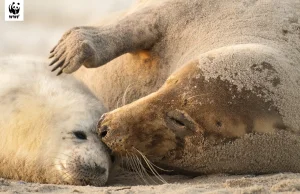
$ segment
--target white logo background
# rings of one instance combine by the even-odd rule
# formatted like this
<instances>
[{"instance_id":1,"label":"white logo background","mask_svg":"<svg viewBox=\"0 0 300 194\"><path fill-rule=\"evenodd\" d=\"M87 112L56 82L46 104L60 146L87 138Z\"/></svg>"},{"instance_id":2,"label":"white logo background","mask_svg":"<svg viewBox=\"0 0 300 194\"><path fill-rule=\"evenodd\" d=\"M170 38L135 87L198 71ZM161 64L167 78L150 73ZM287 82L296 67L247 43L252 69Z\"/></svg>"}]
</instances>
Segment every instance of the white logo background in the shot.
<instances>
[{"instance_id":1,"label":"white logo background","mask_svg":"<svg viewBox=\"0 0 300 194\"><path fill-rule=\"evenodd\" d=\"M24 0L5 0L5 21L23 21L24 19ZM16 5L18 2L19 4L18 6L20 7L19 12L20 13L16 14L10 13L9 9L10 5L14 4L13 3L16 3L13 5Z\"/></svg>"}]
</instances>

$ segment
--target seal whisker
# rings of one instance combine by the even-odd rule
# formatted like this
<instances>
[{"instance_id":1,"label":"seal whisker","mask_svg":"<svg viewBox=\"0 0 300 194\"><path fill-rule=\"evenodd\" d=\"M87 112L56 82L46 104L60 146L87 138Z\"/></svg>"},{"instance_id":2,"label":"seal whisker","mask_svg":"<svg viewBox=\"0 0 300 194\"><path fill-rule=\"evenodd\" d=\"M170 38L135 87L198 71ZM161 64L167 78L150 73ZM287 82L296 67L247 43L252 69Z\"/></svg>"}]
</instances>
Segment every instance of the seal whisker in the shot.
<instances>
[{"instance_id":1,"label":"seal whisker","mask_svg":"<svg viewBox=\"0 0 300 194\"><path fill-rule=\"evenodd\" d=\"M126 167L135 172L136 172L136 171L132 165L131 160L130 159L132 158L130 158L128 153L126 151L126 156L127 160L125 160L126 162ZM138 177L137 176L135 176L135 179L140 180L136 178Z\"/></svg>"},{"instance_id":2,"label":"seal whisker","mask_svg":"<svg viewBox=\"0 0 300 194\"><path fill-rule=\"evenodd\" d=\"M135 163L135 167L134 171L139 175L145 184L149 184L149 183L144 177L144 175L145 174L149 176L151 178L145 170L144 168L143 172L144 170L144 174L142 173L142 171L139 171L137 170L142 168L140 167L139 169L138 164L139 163L136 163L134 156L137 157L135 154L129 153L128 152L128 157L130 157L130 160L128 161L133 162Z\"/></svg>"},{"instance_id":3,"label":"seal whisker","mask_svg":"<svg viewBox=\"0 0 300 194\"><path fill-rule=\"evenodd\" d=\"M63 155L68 157L72 157L72 155L69 155L65 153L60 152L56 152L52 151L49 155L55 154L56 155ZM60 159L62 158L57 158ZM51 158L53 158L52 156Z\"/></svg>"},{"instance_id":4,"label":"seal whisker","mask_svg":"<svg viewBox=\"0 0 300 194\"><path fill-rule=\"evenodd\" d=\"M74 180L68 171L67 170L62 173L59 173L59 179L61 179L62 183L66 184L70 184L67 180ZM49 170L51 171L46 173L49 174L51 174L58 175L57 171L55 174L55 170L52 168L48 168L51 167L55 167L60 165L58 164L50 164L52 165L47 165L45 166L47 169L48 172ZM72 182L74 181L70 181Z\"/></svg>"},{"instance_id":5,"label":"seal whisker","mask_svg":"<svg viewBox=\"0 0 300 194\"><path fill-rule=\"evenodd\" d=\"M164 181L160 176L156 170L154 169L146 158L145 159L143 155L142 158L143 158L151 173L159 180L164 183Z\"/></svg>"},{"instance_id":6,"label":"seal whisker","mask_svg":"<svg viewBox=\"0 0 300 194\"><path fill-rule=\"evenodd\" d=\"M140 157L136 156L137 161L139 165L143 175L146 175L147 179L148 178L156 184L159 184L153 179L152 178L147 171L140 160ZM147 180L145 177L146 183L146 184L150 184Z\"/></svg>"},{"instance_id":7,"label":"seal whisker","mask_svg":"<svg viewBox=\"0 0 300 194\"><path fill-rule=\"evenodd\" d=\"M65 181L69 179L68 178L70 179L70 175L68 174L65 173L67 172L62 173L58 173L57 170L53 169L55 168L49 168L51 169L47 168L50 166L52 167L56 165L48 165L46 166L47 172L47 174L52 176L50 177L56 177L56 178L59 182L57 183L62 184L71 184L67 181ZM49 182L47 181L45 182L43 183L45 183Z\"/></svg>"},{"instance_id":8,"label":"seal whisker","mask_svg":"<svg viewBox=\"0 0 300 194\"><path fill-rule=\"evenodd\" d=\"M160 167L156 165L149 160L147 159L150 164L158 169L162 171L168 172L172 172L174 170L167 170Z\"/></svg>"},{"instance_id":9,"label":"seal whisker","mask_svg":"<svg viewBox=\"0 0 300 194\"><path fill-rule=\"evenodd\" d=\"M120 99L118 99L116 104L116 108L119 108L121 106L119 105Z\"/></svg>"},{"instance_id":10,"label":"seal whisker","mask_svg":"<svg viewBox=\"0 0 300 194\"><path fill-rule=\"evenodd\" d=\"M69 181L71 180L72 183L74 179L73 177L72 177L68 171L66 171L62 174L61 175L62 181L68 184L70 184ZM77 177L76 178L77 180Z\"/></svg>"},{"instance_id":11,"label":"seal whisker","mask_svg":"<svg viewBox=\"0 0 300 194\"><path fill-rule=\"evenodd\" d=\"M143 177L143 182L144 180L145 184L149 185L150 184L147 179L148 176L151 180L152 179L146 171L140 160L140 159L137 155L133 155L135 156L135 160L136 162L142 177Z\"/></svg>"},{"instance_id":12,"label":"seal whisker","mask_svg":"<svg viewBox=\"0 0 300 194\"><path fill-rule=\"evenodd\" d=\"M122 100L122 106L126 105L126 96L128 92L131 85L130 83L126 88L123 95Z\"/></svg>"},{"instance_id":13,"label":"seal whisker","mask_svg":"<svg viewBox=\"0 0 300 194\"><path fill-rule=\"evenodd\" d=\"M139 175L140 175L138 169L136 165L136 163L134 159L133 154L128 153L128 158L129 156L130 162L131 164L134 169L135 172Z\"/></svg>"},{"instance_id":14,"label":"seal whisker","mask_svg":"<svg viewBox=\"0 0 300 194\"><path fill-rule=\"evenodd\" d=\"M145 184L149 185L149 183L146 179L143 173L141 166L140 167L138 156L134 155L136 154L131 154L133 161L136 167L137 171L138 174Z\"/></svg>"},{"instance_id":15,"label":"seal whisker","mask_svg":"<svg viewBox=\"0 0 300 194\"><path fill-rule=\"evenodd\" d=\"M63 166L61 167L65 170L61 173L60 172L60 176L59 176L61 180L64 184L84 184L84 185L89 183L82 177L82 175L78 172L73 172L71 175L70 171L71 173L70 169L66 168ZM60 155L63 156L72 157L71 153L70 155L65 153L56 152L52 152L52 154ZM56 159L63 163L67 161L68 160L58 157L50 157L48 158ZM59 164L55 163L57 164L48 165L47 168L51 167L57 167L62 165L60 164ZM68 164L72 166L72 165L76 165L76 162L72 161L68 161ZM53 172L55 170L52 168Z\"/></svg>"},{"instance_id":16,"label":"seal whisker","mask_svg":"<svg viewBox=\"0 0 300 194\"><path fill-rule=\"evenodd\" d=\"M153 166L152 164L153 163L149 161L146 156L137 149L134 147L133 147L142 157L152 173L153 173L154 176L163 183L167 184L167 183L156 170Z\"/></svg>"},{"instance_id":17,"label":"seal whisker","mask_svg":"<svg viewBox=\"0 0 300 194\"><path fill-rule=\"evenodd\" d=\"M121 154L120 153L120 158L121 162L120 160L120 166L123 167L124 167L125 163L124 165L124 158L123 160L124 156Z\"/></svg>"},{"instance_id":18,"label":"seal whisker","mask_svg":"<svg viewBox=\"0 0 300 194\"><path fill-rule=\"evenodd\" d=\"M148 159L147 158L143 158L145 161L150 170L156 178L157 178L163 183L167 184L167 183L156 170L152 165Z\"/></svg>"},{"instance_id":19,"label":"seal whisker","mask_svg":"<svg viewBox=\"0 0 300 194\"><path fill-rule=\"evenodd\" d=\"M57 157L47 157L50 159L54 159L65 160L63 158Z\"/></svg>"},{"instance_id":20,"label":"seal whisker","mask_svg":"<svg viewBox=\"0 0 300 194\"><path fill-rule=\"evenodd\" d=\"M134 168L134 170L141 179L142 180L145 182L141 173L140 172L134 157L133 154L129 154L130 160L132 164L132 165Z\"/></svg>"},{"instance_id":21,"label":"seal whisker","mask_svg":"<svg viewBox=\"0 0 300 194\"><path fill-rule=\"evenodd\" d=\"M125 158L127 158L127 160L125 160L126 169L127 167L129 170L133 170L133 169L129 161L130 159L128 155L130 155L126 152Z\"/></svg>"},{"instance_id":22,"label":"seal whisker","mask_svg":"<svg viewBox=\"0 0 300 194\"><path fill-rule=\"evenodd\" d=\"M123 160L123 165L124 163L125 168L130 168L128 162L128 160ZM125 157L126 159L128 155L126 151Z\"/></svg>"}]
</instances>

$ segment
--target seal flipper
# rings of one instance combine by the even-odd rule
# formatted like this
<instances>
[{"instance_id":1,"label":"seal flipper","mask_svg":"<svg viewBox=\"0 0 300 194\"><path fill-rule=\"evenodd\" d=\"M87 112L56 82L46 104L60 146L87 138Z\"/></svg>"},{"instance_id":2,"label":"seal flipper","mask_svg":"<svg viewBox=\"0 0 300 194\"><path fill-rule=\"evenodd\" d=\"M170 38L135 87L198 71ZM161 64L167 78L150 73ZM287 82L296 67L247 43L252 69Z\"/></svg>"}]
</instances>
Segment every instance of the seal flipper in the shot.
<instances>
[{"instance_id":1,"label":"seal flipper","mask_svg":"<svg viewBox=\"0 0 300 194\"><path fill-rule=\"evenodd\" d=\"M75 27L65 33L57 45L51 51L49 58L53 58L50 65L54 65L55 69L60 68L59 74L62 72L67 73L71 73L77 70L82 65L88 68L93 68L101 66L121 55L129 52L133 52L139 50L146 50L151 48L158 40L160 38L165 25L159 25L161 20L156 13L155 8L147 10L143 10L137 13L129 15L117 23L108 26L94 27L87 26L83 27Z\"/></svg>"}]
</instances>

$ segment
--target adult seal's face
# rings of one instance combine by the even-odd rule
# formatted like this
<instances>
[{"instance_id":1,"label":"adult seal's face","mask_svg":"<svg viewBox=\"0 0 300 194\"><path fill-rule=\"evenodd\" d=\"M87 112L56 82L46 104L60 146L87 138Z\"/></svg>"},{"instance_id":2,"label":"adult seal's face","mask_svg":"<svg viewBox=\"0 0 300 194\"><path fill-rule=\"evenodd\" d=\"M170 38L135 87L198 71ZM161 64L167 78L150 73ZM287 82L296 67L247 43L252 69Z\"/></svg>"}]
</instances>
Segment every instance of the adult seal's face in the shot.
<instances>
[{"instance_id":1,"label":"adult seal's face","mask_svg":"<svg viewBox=\"0 0 300 194\"><path fill-rule=\"evenodd\" d=\"M156 92L135 102L108 113L101 118L99 126L99 131L105 143L115 152L120 154L133 153L137 153L137 150L147 156L151 161L188 169L188 162L183 159L186 154L195 152L199 153L218 145L232 141L243 136L248 133L259 132L258 126L264 122L264 131L272 131L273 127L282 123L279 115L270 102L266 102L253 92L245 89L238 90L237 87L219 78L214 78L206 79L197 62L188 65L171 75L164 85ZM176 159L184 162L175 164Z\"/></svg>"}]
</instances>

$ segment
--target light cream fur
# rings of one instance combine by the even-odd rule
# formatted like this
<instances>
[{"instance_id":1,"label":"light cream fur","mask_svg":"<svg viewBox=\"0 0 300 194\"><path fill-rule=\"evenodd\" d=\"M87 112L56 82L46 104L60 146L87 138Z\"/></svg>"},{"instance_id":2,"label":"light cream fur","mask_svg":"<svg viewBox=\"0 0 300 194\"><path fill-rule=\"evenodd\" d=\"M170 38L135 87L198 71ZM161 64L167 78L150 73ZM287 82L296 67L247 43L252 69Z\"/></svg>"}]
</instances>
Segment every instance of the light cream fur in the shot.
<instances>
[{"instance_id":1,"label":"light cream fur","mask_svg":"<svg viewBox=\"0 0 300 194\"><path fill-rule=\"evenodd\" d=\"M84 85L72 77L67 75L60 78L50 73L44 61L31 57L13 56L0 59L0 110L1 114L0 121L0 177L29 181L48 183L79 184L79 185L86 184L103 185L107 181L111 164L109 156L105 146L97 137L95 129L98 118L105 112L105 108L101 104L90 92ZM88 140L82 140L75 137L73 131L80 131L85 132ZM97 175L95 165L99 165L106 170L105 173ZM82 172L85 177L81 174L80 167L88 169L89 172Z\"/></svg>"}]
</instances>

